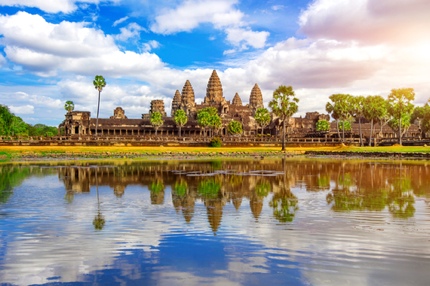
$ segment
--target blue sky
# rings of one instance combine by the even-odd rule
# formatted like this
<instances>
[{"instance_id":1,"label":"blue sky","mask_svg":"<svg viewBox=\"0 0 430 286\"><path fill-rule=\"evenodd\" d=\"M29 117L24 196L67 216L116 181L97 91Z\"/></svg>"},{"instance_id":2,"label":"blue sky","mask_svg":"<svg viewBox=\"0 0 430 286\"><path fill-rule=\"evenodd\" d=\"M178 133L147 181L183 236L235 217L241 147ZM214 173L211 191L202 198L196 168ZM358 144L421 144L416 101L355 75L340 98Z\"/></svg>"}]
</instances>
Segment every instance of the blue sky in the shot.
<instances>
[{"instance_id":1,"label":"blue sky","mask_svg":"<svg viewBox=\"0 0 430 286\"><path fill-rule=\"evenodd\" d=\"M269 1L207 0L0 0L0 104L6 105L16 114L31 124L42 123L56 126L64 119L64 103L68 100L74 101L76 110L87 110L95 114L97 102L97 92L92 85L93 76L102 74L108 83L102 93L100 117L110 117L117 106L123 107L128 118L138 118L149 110L149 102L154 99L163 99L168 113L175 90L181 91L186 79L190 80L196 94L197 103L202 102L212 69L216 69L223 85L225 98L230 101L237 91L246 105L255 82L261 87L266 107L278 85L292 85L300 101L298 116L310 111L323 111L329 96L334 93L348 93L358 95L388 95L392 88L413 87L416 93L416 104L422 104L430 98L430 56L428 52L430 48L430 1L420 0L381 1L375 0L273 0Z\"/></svg>"}]
</instances>

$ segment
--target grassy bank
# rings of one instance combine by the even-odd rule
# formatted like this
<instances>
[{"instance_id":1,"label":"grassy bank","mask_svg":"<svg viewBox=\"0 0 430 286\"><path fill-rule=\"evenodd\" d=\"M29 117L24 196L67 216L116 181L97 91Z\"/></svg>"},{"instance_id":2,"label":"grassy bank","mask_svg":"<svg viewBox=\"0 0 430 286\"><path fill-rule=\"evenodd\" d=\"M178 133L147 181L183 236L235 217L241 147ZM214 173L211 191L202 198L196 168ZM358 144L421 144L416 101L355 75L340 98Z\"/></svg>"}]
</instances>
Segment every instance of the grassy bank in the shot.
<instances>
[{"instance_id":1,"label":"grassy bank","mask_svg":"<svg viewBox=\"0 0 430 286\"><path fill-rule=\"evenodd\" d=\"M307 148L308 147L289 147L285 153L280 151L280 147L222 147L218 148L204 147L136 147L112 146L108 147L90 146L36 146L32 147L24 146L4 146L0 148L0 162L23 161L66 160L95 159L135 159L153 157L155 156L182 159L191 157L234 156L273 156L300 155L309 152L320 152L326 155L332 152L337 154L341 153L346 155L351 154L356 155L373 153L405 154L430 154L430 147L393 146L389 147L357 147L347 146Z\"/></svg>"}]
</instances>

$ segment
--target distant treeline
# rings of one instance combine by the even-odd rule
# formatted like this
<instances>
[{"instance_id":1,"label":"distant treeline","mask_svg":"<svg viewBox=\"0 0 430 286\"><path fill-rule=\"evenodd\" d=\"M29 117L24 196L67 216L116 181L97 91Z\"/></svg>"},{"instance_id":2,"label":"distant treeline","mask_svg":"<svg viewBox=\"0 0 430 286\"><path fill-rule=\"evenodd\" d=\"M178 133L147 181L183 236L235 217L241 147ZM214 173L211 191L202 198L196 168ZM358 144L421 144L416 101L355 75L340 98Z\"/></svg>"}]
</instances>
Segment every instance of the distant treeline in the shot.
<instances>
[{"instance_id":1,"label":"distant treeline","mask_svg":"<svg viewBox=\"0 0 430 286\"><path fill-rule=\"evenodd\" d=\"M25 122L19 117L10 112L9 108L4 105L0 105L0 136L48 136L46 137L54 136L58 134L58 127L47 126L43 124L38 124L32 125Z\"/></svg>"}]
</instances>

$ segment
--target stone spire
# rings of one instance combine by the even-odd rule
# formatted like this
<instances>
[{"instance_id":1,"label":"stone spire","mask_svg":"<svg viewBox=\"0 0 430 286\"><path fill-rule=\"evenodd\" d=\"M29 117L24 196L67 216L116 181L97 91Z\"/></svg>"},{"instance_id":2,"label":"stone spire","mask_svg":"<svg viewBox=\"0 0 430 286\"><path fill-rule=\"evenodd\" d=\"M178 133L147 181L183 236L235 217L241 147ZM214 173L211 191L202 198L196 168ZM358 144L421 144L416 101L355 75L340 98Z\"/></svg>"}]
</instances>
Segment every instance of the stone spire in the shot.
<instances>
[{"instance_id":1,"label":"stone spire","mask_svg":"<svg viewBox=\"0 0 430 286\"><path fill-rule=\"evenodd\" d=\"M206 96L204 99L204 103L211 104L219 104L226 100L224 99L223 95L223 91L221 82L215 70L214 69L208 83L206 92Z\"/></svg>"},{"instance_id":2,"label":"stone spire","mask_svg":"<svg viewBox=\"0 0 430 286\"><path fill-rule=\"evenodd\" d=\"M244 105L242 103L242 101L238 93L236 93L232 101L232 105L240 106Z\"/></svg>"},{"instance_id":3,"label":"stone spire","mask_svg":"<svg viewBox=\"0 0 430 286\"><path fill-rule=\"evenodd\" d=\"M264 107L262 94L258 84L255 84L251 91L249 102L249 106L253 113L253 115L258 108L262 108Z\"/></svg>"},{"instance_id":4,"label":"stone spire","mask_svg":"<svg viewBox=\"0 0 430 286\"><path fill-rule=\"evenodd\" d=\"M159 112L161 113L164 118L166 115L165 109L164 106L164 101L162 100L152 100L150 104L150 113Z\"/></svg>"},{"instance_id":5,"label":"stone spire","mask_svg":"<svg viewBox=\"0 0 430 286\"><path fill-rule=\"evenodd\" d=\"M176 90L175 94L172 101L171 112L171 116L173 117L175 112L179 109L180 109L181 101L181 95L179 91L180 90Z\"/></svg>"},{"instance_id":6,"label":"stone spire","mask_svg":"<svg viewBox=\"0 0 430 286\"><path fill-rule=\"evenodd\" d=\"M189 80L187 80L182 90L182 95L181 106L180 106L186 113L188 115L195 113L196 110L195 105L195 97L193 88Z\"/></svg>"}]
</instances>

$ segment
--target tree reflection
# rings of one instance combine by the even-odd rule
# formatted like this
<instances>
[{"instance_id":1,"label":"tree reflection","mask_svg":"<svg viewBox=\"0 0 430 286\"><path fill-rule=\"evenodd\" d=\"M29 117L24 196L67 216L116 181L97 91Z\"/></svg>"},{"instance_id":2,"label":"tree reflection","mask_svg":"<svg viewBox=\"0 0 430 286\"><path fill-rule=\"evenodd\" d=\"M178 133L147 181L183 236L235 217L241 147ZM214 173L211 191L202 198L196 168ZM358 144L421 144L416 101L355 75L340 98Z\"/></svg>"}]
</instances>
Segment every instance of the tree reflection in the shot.
<instances>
[{"instance_id":1,"label":"tree reflection","mask_svg":"<svg viewBox=\"0 0 430 286\"><path fill-rule=\"evenodd\" d=\"M266 179L265 179L258 181L255 187L254 192L252 192L250 200L250 206L253 216L257 221L263 209L263 205L264 199L271 191L271 186L270 182Z\"/></svg>"},{"instance_id":2,"label":"tree reflection","mask_svg":"<svg viewBox=\"0 0 430 286\"><path fill-rule=\"evenodd\" d=\"M403 171L402 165L400 163L399 169L399 173L397 178L392 179L390 191L388 197L388 208L391 214L392 213L394 217L401 218L409 218L414 216L415 211L414 202L415 204L415 199L413 195L412 188L411 180L406 175Z\"/></svg>"},{"instance_id":3,"label":"tree reflection","mask_svg":"<svg viewBox=\"0 0 430 286\"><path fill-rule=\"evenodd\" d=\"M4 166L0 166L0 203L6 203L12 194L14 188L18 186L29 176L31 172L29 167L21 168L17 166L12 166L6 165Z\"/></svg>"},{"instance_id":4,"label":"tree reflection","mask_svg":"<svg viewBox=\"0 0 430 286\"><path fill-rule=\"evenodd\" d=\"M191 192L190 194L187 181L181 178L179 181L176 181L172 190L172 201L177 213L181 208L182 214L186 222L190 223L194 213L195 198Z\"/></svg>"},{"instance_id":5,"label":"tree reflection","mask_svg":"<svg viewBox=\"0 0 430 286\"><path fill-rule=\"evenodd\" d=\"M296 196L288 189L284 189L280 191L273 194L271 201L269 202L269 206L273 208L273 215L278 221L283 223L288 222L292 222L295 216L295 214L298 209L298 200Z\"/></svg>"},{"instance_id":6,"label":"tree reflection","mask_svg":"<svg viewBox=\"0 0 430 286\"><path fill-rule=\"evenodd\" d=\"M98 179L97 174L98 170L96 168L95 173L96 188L97 202L98 210L96 215L93 221L93 225L96 230L102 230L105 224L105 219L103 215L101 214L100 205L99 193L98 186Z\"/></svg>"},{"instance_id":7,"label":"tree reflection","mask_svg":"<svg viewBox=\"0 0 430 286\"><path fill-rule=\"evenodd\" d=\"M164 186L163 182L161 178L157 178L154 182L153 181L149 187L150 192L151 204L158 205L160 205L164 203Z\"/></svg>"},{"instance_id":8,"label":"tree reflection","mask_svg":"<svg viewBox=\"0 0 430 286\"><path fill-rule=\"evenodd\" d=\"M430 197L430 164L408 162L404 167L383 161L372 161L350 160L346 161L298 160L265 160L238 162L228 160L212 162L148 163L133 163L99 166L97 183L113 188L113 193L120 199L127 190L127 185L137 185L150 190L151 204L163 204L166 186L170 186L173 205L177 213L181 213L187 223L193 219L195 205L201 200L207 209L208 219L214 232L218 231L221 221L223 207L228 203L233 204L238 211L243 207L242 202L248 199L253 218L258 220L267 206L269 212L280 222L294 221L298 208L298 198L290 191L294 188L304 188L309 192L313 191L326 192L326 201L333 211L341 212L350 211L377 211L388 210L394 217L405 218L412 217L415 212L415 196ZM93 169L76 166L58 167L59 177L64 183L66 191L66 200L72 204L74 196L86 192L95 184L94 179ZM264 204L264 197L269 197L268 204Z\"/></svg>"},{"instance_id":9,"label":"tree reflection","mask_svg":"<svg viewBox=\"0 0 430 286\"><path fill-rule=\"evenodd\" d=\"M283 223L288 222L292 222L298 209L298 198L291 192L290 187L291 183L293 180L292 174L289 171L288 174L289 178L287 180L287 174L286 163L285 159L282 159L283 173L283 180L277 191L275 191L270 202L269 201L269 205L273 210L273 215L278 221Z\"/></svg>"},{"instance_id":10,"label":"tree reflection","mask_svg":"<svg viewBox=\"0 0 430 286\"><path fill-rule=\"evenodd\" d=\"M199 184L197 189L199 194L203 200L207 210L208 220L212 230L215 236L217 232L221 223L223 211L223 207L225 203L225 199L221 191L221 180L219 176L208 178L202 180Z\"/></svg>"}]
</instances>

